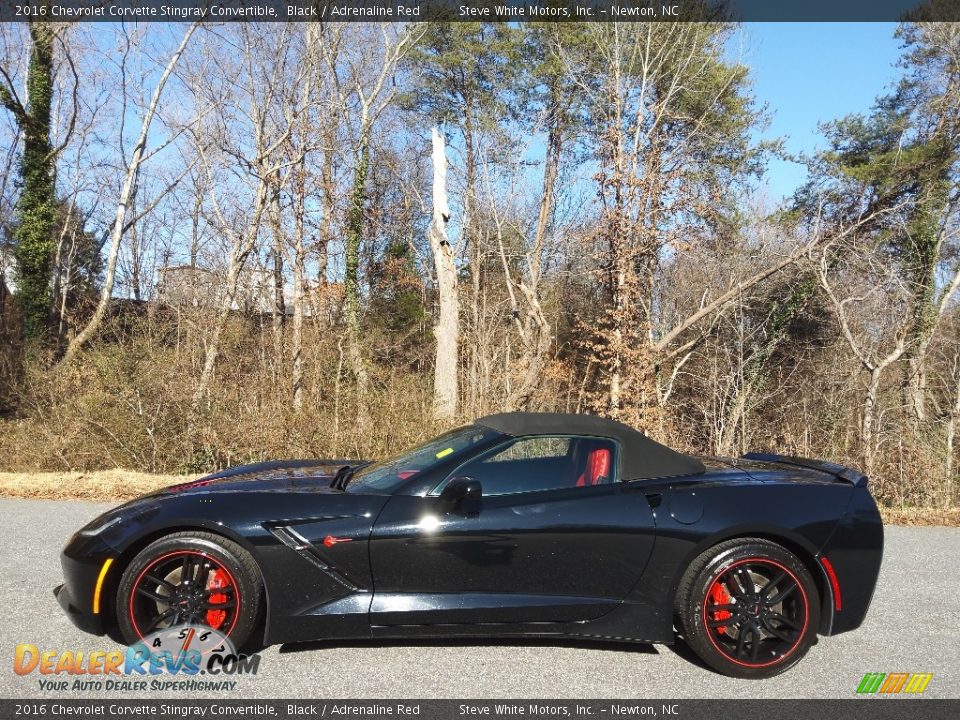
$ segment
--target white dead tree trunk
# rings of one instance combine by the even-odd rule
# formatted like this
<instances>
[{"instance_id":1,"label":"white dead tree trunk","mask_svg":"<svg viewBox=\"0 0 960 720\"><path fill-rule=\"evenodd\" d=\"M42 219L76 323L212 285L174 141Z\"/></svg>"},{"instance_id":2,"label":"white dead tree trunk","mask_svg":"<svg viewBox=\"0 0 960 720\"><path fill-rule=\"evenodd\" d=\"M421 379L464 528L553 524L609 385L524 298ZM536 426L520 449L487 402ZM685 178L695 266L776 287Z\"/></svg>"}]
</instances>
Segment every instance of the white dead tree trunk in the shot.
<instances>
[{"instance_id":1,"label":"white dead tree trunk","mask_svg":"<svg viewBox=\"0 0 960 720\"><path fill-rule=\"evenodd\" d=\"M438 128L434 126L432 134L433 188L433 215L429 233L429 240L436 270L439 308L438 318L434 328L436 351L433 412L437 420L453 420L457 411L458 389L459 301L454 251L449 242L446 229L450 216L446 184L446 169L445 142Z\"/></svg>"},{"instance_id":2,"label":"white dead tree trunk","mask_svg":"<svg viewBox=\"0 0 960 720\"><path fill-rule=\"evenodd\" d=\"M126 220L128 210L135 198L138 177L142 165L147 156L145 152L151 125L155 116L163 90L198 26L195 22L188 28L176 50L170 58L156 86L142 121L140 131L128 164L124 182L118 202L116 214L111 231L110 246L103 286L97 307L91 319L83 329L69 344L62 360L64 364L69 363L83 347L98 331L110 302L115 281L116 269L123 235L130 225Z\"/></svg>"}]
</instances>

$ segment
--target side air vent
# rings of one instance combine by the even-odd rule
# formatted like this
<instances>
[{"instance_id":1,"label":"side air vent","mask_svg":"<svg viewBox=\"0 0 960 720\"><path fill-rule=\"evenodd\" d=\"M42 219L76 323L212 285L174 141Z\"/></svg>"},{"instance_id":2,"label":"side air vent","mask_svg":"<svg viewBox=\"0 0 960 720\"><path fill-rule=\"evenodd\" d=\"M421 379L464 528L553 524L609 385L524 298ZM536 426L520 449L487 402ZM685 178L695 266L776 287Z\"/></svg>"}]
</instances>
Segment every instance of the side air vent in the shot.
<instances>
[{"instance_id":1,"label":"side air vent","mask_svg":"<svg viewBox=\"0 0 960 720\"><path fill-rule=\"evenodd\" d=\"M354 592L366 590L357 585L338 569L331 565L317 550L312 543L291 527L287 526L275 526L267 529L285 545L289 547L310 562L333 580L349 590Z\"/></svg>"}]
</instances>

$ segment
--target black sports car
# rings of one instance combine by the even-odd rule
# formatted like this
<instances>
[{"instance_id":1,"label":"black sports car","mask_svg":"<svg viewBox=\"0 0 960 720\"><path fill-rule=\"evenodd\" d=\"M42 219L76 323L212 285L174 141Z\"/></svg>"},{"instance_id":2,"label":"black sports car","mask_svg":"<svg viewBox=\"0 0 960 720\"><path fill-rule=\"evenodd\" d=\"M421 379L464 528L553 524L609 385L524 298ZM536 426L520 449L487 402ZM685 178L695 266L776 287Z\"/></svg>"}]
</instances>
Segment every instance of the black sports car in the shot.
<instances>
[{"instance_id":1,"label":"black sports car","mask_svg":"<svg viewBox=\"0 0 960 720\"><path fill-rule=\"evenodd\" d=\"M265 644L321 639L410 638L446 636L559 637L672 644L677 633L711 668L736 677L768 677L796 664L819 636L857 629L867 612L882 560L883 527L865 476L837 464L771 455L748 455L739 459L697 458L674 452L621 423L584 415L510 413L487 416L383 462L325 461L268 462L229 469L134 500L97 518L72 537L61 555L66 582L53 592L77 627L96 634L117 630L128 643L175 624L198 623L213 627L241 646L261 627Z\"/></svg>"}]
</instances>

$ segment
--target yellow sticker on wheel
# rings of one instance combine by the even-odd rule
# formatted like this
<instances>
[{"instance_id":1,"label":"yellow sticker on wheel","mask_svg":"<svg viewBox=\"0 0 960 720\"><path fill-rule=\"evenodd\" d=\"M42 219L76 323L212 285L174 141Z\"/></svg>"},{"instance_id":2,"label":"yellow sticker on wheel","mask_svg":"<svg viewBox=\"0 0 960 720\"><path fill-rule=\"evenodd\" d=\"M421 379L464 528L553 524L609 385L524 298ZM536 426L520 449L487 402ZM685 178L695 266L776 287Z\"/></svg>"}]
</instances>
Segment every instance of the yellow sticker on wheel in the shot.
<instances>
[{"instance_id":1,"label":"yellow sticker on wheel","mask_svg":"<svg viewBox=\"0 0 960 720\"><path fill-rule=\"evenodd\" d=\"M451 447L440 451L440 452L436 453L436 458L440 459L441 458L445 457L453 452L453 448Z\"/></svg>"}]
</instances>

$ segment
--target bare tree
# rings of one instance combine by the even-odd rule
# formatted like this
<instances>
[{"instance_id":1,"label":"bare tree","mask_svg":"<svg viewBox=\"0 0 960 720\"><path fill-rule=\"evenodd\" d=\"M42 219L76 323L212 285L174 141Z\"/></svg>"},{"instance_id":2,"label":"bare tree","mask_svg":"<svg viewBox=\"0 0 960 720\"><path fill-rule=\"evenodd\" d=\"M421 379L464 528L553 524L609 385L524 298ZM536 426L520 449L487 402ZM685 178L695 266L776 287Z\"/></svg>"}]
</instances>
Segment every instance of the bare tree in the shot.
<instances>
[{"instance_id":1,"label":"bare tree","mask_svg":"<svg viewBox=\"0 0 960 720\"><path fill-rule=\"evenodd\" d=\"M169 59L158 81L141 122L139 133L126 166L126 173L118 200L115 218L112 226L104 280L99 302L89 322L69 343L61 362L65 364L73 360L79 352L97 333L103 320L112 297L121 242L127 230L153 206L143 209L133 219L128 219L128 213L135 198L142 166L157 150L147 152L147 144L152 123L157 113L164 89L198 26L195 22L189 26L178 46Z\"/></svg>"},{"instance_id":2,"label":"bare tree","mask_svg":"<svg viewBox=\"0 0 960 720\"><path fill-rule=\"evenodd\" d=\"M243 71L230 89L237 94L235 109L252 136L252 146L249 150L242 142L230 142L234 129L224 123L212 130L212 137L194 133L196 149L207 175L211 206L223 233L230 238L230 247L220 307L206 346L202 371L192 397L192 408L196 413L209 390L220 349L220 340L227 320L236 302L241 276L247 261L257 245L263 220L278 186L282 172L301 163L308 148L300 147L293 153L286 152L299 114L305 108L290 105L284 90L290 82L294 88L305 81L310 69L299 62L292 52L291 27L262 32L244 25L239 32ZM215 173L215 162L207 146L216 146L221 152L220 160L229 162L229 170L240 175L249 205L241 208L242 199L233 196L234 208L232 214L225 208ZM211 88L210 92L218 96L221 89ZM292 67L295 71L292 79L286 73Z\"/></svg>"},{"instance_id":3,"label":"bare tree","mask_svg":"<svg viewBox=\"0 0 960 720\"><path fill-rule=\"evenodd\" d=\"M367 390L369 382L367 368L360 347L360 318L359 253L364 234L365 200L370 164L370 152L375 126L381 116L391 105L397 93L397 87L392 80L400 62L422 34L424 28L414 25L393 28L387 24L377 26L376 31L360 26L354 52L341 55L339 51L346 30L342 24L324 27L326 41L320 46L341 115L352 127L351 145L353 166L353 177L350 204L347 216L344 289L346 322L348 335L347 356L357 387L357 424L362 428L368 425Z\"/></svg>"},{"instance_id":4,"label":"bare tree","mask_svg":"<svg viewBox=\"0 0 960 720\"><path fill-rule=\"evenodd\" d=\"M524 187L524 161L528 148L522 144L511 146L504 145L489 150L488 155L500 158L500 163L487 162L481 166L478 208L489 221L503 272L503 280L509 302L509 326L516 334L520 346L516 357L517 381L513 383L511 363L507 362L503 405L507 410L528 409L542 380L553 341L552 327L544 311L540 293L548 239L547 226L552 218L553 190L557 168L548 163L545 169L546 178L539 202L534 207L526 207L521 204L527 194Z\"/></svg>"}]
</instances>

